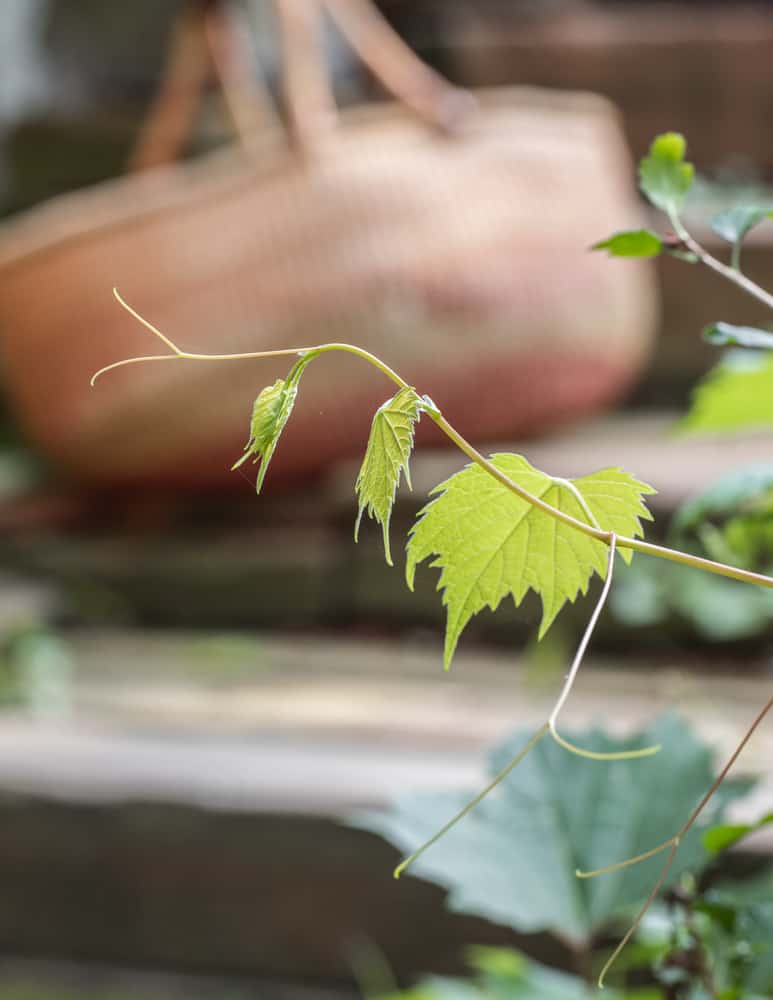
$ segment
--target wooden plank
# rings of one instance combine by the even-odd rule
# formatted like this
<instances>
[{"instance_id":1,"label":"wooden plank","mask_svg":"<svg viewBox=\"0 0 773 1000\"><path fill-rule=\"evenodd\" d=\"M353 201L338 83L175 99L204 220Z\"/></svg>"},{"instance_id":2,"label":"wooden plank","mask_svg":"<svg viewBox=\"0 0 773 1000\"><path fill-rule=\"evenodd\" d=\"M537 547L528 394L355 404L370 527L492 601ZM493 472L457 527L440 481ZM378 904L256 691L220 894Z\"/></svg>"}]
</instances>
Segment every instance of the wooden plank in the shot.
<instances>
[{"instance_id":1,"label":"wooden plank","mask_svg":"<svg viewBox=\"0 0 773 1000\"><path fill-rule=\"evenodd\" d=\"M392 880L395 852L378 838L340 825L339 819L364 806L377 807L409 789L479 785L485 747L516 725L534 726L543 718L561 677L537 687L514 657L461 651L451 673L443 673L436 645L189 634L88 631L70 636L78 664L70 717L32 719L19 713L0 716L0 946L7 953L281 977L328 983L351 981L351 949L358 939L376 942L399 975L458 969L463 943L520 943L545 959L566 960L546 938L520 940L505 930L447 913L440 889L415 879ZM667 706L682 711L724 756L770 689L761 661L755 676L740 676L735 663L708 679L694 672L695 665L674 652L656 670L627 656L624 671L616 660L590 662L566 711L566 729L600 719L618 731L629 730ZM773 734L768 726L755 738L743 760L743 769L766 772L757 801L738 813L739 819L756 817L771 800Z\"/></svg>"}]
</instances>

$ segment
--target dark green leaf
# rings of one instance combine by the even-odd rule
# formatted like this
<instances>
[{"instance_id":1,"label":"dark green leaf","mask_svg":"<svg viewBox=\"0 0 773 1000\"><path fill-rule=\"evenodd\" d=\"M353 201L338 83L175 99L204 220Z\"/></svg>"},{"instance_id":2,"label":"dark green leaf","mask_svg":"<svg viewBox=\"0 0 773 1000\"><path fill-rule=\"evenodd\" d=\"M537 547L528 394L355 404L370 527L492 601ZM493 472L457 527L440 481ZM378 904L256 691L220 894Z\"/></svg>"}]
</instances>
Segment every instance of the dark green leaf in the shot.
<instances>
[{"instance_id":1,"label":"dark green leaf","mask_svg":"<svg viewBox=\"0 0 773 1000\"><path fill-rule=\"evenodd\" d=\"M732 244L742 240L751 229L767 218L773 217L773 209L765 206L753 205L741 205L719 213L711 219L711 227L714 232L726 241Z\"/></svg>"},{"instance_id":2,"label":"dark green leaf","mask_svg":"<svg viewBox=\"0 0 773 1000\"><path fill-rule=\"evenodd\" d=\"M663 248L662 241L657 235L646 229L620 232L614 234L610 237L593 245L591 249L596 250L605 249L612 256L629 258L658 256Z\"/></svg>"},{"instance_id":3,"label":"dark green leaf","mask_svg":"<svg viewBox=\"0 0 773 1000\"><path fill-rule=\"evenodd\" d=\"M649 155L641 160L639 167L640 187L651 203L672 217L679 212L693 181L694 169L692 164L684 160L686 145L684 137L677 133L666 133L656 137L650 148Z\"/></svg>"},{"instance_id":4,"label":"dark green leaf","mask_svg":"<svg viewBox=\"0 0 773 1000\"><path fill-rule=\"evenodd\" d=\"M717 346L736 346L755 349L763 349L768 350L773 349L773 333L755 327L739 326L724 322L717 322L704 328L702 335L704 340Z\"/></svg>"},{"instance_id":5,"label":"dark green leaf","mask_svg":"<svg viewBox=\"0 0 773 1000\"><path fill-rule=\"evenodd\" d=\"M450 889L449 907L529 932L548 930L575 944L586 944L597 931L641 902L650 890L664 859L656 857L636 866L588 880L577 880L575 869L594 870L650 849L674 835L712 781L711 750L697 741L684 724L668 716L630 739L616 739L597 730L567 736L574 742L598 752L620 751L661 742L663 752L645 760L587 764L587 760L568 754L552 741L543 740L490 796L415 863L416 873ZM356 824L381 834L407 853L418 847L470 798L467 791L457 794L444 792L403 798L388 813L370 813ZM700 842L700 830L691 830L677 854L672 879L686 869L698 872L709 860ZM490 761L491 774L498 773L529 737L521 733L493 752ZM739 790L723 785L700 829L720 818L724 806Z\"/></svg>"}]
</instances>

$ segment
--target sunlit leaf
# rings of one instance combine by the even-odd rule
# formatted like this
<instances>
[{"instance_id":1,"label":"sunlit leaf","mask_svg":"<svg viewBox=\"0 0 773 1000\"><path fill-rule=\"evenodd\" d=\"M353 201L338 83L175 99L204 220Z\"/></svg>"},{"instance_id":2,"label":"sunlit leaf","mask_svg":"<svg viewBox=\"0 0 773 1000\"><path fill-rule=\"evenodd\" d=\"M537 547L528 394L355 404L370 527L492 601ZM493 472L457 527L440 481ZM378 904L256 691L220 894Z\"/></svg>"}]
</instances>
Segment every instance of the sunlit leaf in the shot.
<instances>
[{"instance_id":1,"label":"sunlit leaf","mask_svg":"<svg viewBox=\"0 0 773 1000\"><path fill-rule=\"evenodd\" d=\"M364 510L382 526L386 561L392 566L389 538L389 524L396 493L402 472L410 488L409 459L413 446L414 426L420 415L422 402L412 387L400 389L396 395L388 400L376 411L372 423L366 453L355 484L359 505L355 528L355 542L358 537L360 523Z\"/></svg>"},{"instance_id":2,"label":"sunlit leaf","mask_svg":"<svg viewBox=\"0 0 773 1000\"><path fill-rule=\"evenodd\" d=\"M678 425L678 429L690 432L726 432L747 428L773 426L773 355L745 350L729 351L722 360L698 385L693 392L691 409Z\"/></svg>"},{"instance_id":3,"label":"sunlit leaf","mask_svg":"<svg viewBox=\"0 0 773 1000\"><path fill-rule=\"evenodd\" d=\"M657 235L646 229L620 232L614 234L610 237L593 245L591 249L596 250L607 250L611 256L631 258L640 257L653 257L659 255L663 248L662 241Z\"/></svg>"},{"instance_id":4,"label":"sunlit leaf","mask_svg":"<svg viewBox=\"0 0 773 1000\"><path fill-rule=\"evenodd\" d=\"M544 634L566 601L586 592L592 575L606 576L607 545L563 523L514 494L475 463L468 466L432 491L439 495L423 509L408 538L406 576L412 590L417 564L434 555L431 566L441 570L438 586L448 611L444 661L448 667L462 631L471 617L486 607L494 611L509 594L518 606L530 589L540 595L543 609L540 637ZM497 453L490 458L495 466L535 496L581 521L592 523L621 535L642 535L641 518L652 519L641 497L655 490L619 469L608 469L571 481L554 478L532 467L523 456ZM631 550L619 549L621 556L628 562Z\"/></svg>"},{"instance_id":5,"label":"sunlit leaf","mask_svg":"<svg viewBox=\"0 0 773 1000\"><path fill-rule=\"evenodd\" d=\"M315 352L309 352L296 362L286 379L278 379L274 384L263 389L256 398L253 408L250 426L250 434L242 456L232 467L232 471L238 468L250 458L259 466L255 490L260 493L267 471L282 432L291 414L297 394L300 378L306 366L316 356Z\"/></svg>"}]
</instances>

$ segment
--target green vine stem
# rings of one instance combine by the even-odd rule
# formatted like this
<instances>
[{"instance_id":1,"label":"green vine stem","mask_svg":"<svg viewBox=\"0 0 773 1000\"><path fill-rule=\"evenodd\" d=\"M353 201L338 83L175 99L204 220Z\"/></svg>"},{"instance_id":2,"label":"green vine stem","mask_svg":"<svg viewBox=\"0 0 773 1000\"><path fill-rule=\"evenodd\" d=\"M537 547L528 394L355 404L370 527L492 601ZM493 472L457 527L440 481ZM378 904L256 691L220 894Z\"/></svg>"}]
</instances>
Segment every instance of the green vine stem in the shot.
<instances>
[{"instance_id":1,"label":"green vine stem","mask_svg":"<svg viewBox=\"0 0 773 1000\"><path fill-rule=\"evenodd\" d=\"M127 365L143 362L175 360L186 361L223 361L256 360L287 356L301 356L311 353L319 354L340 351L352 354L368 362L400 388L408 388L408 383L383 361L365 349L347 343L330 343L309 347L277 349L267 351L230 354L203 354L184 351L125 302L115 288L113 293L119 304L139 322L170 348L172 354L134 357L115 362L100 369L91 377L91 385L108 372ZM451 426L434 404L425 406L424 411L459 449L506 488L533 506L563 523L610 546L613 533L578 519L552 506L531 493L500 470ZM626 548L740 581L773 589L773 577L732 566L685 552L661 546L639 539L617 535L615 544L619 548Z\"/></svg>"}]
</instances>

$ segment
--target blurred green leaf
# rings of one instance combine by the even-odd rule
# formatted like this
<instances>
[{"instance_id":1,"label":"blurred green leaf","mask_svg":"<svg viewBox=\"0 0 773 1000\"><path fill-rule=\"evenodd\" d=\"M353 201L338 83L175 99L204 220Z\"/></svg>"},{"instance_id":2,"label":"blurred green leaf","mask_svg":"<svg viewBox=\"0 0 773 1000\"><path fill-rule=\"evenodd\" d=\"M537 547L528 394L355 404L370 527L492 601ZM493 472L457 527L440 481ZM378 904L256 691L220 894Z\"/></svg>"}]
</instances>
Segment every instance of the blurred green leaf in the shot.
<instances>
[{"instance_id":1,"label":"blurred green leaf","mask_svg":"<svg viewBox=\"0 0 773 1000\"><path fill-rule=\"evenodd\" d=\"M735 952L736 978L741 984L743 997L752 996L773 997L773 866L749 879L723 882L708 893L708 900L717 905L731 907L736 910L737 916L730 943Z\"/></svg>"},{"instance_id":2,"label":"blurred green leaf","mask_svg":"<svg viewBox=\"0 0 773 1000\"><path fill-rule=\"evenodd\" d=\"M691 409L677 425L677 430L685 432L727 432L747 428L773 426L773 357L767 353L744 350L729 351L722 360L693 390Z\"/></svg>"},{"instance_id":3,"label":"blurred green leaf","mask_svg":"<svg viewBox=\"0 0 773 1000\"><path fill-rule=\"evenodd\" d=\"M727 242L733 244L743 240L748 232L754 227L767 218L773 217L773 210L767 206L753 205L740 205L716 214L711 220L711 227L714 232Z\"/></svg>"},{"instance_id":4,"label":"blurred green leaf","mask_svg":"<svg viewBox=\"0 0 773 1000\"><path fill-rule=\"evenodd\" d=\"M767 814L753 824L723 824L715 826L704 832L702 840L704 846L710 853L715 854L736 844L747 836L773 823L773 812Z\"/></svg>"},{"instance_id":5,"label":"blurred green leaf","mask_svg":"<svg viewBox=\"0 0 773 1000\"><path fill-rule=\"evenodd\" d=\"M561 750L553 741L543 740L490 796L415 863L416 874L449 888L449 907L528 932L548 930L579 947L587 944L594 934L616 918L625 916L648 894L664 860L657 857L636 866L588 880L577 880L575 870L593 870L647 850L673 836L712 781L711 750L694 737L687 726L672 717L665 717L629 739L614 738L596 729L568 736L574 742L595 751L620 751L661 742L664 751L646 760L593 763ZM406 854L417 848L469 799L469 792L445 793L405 796L386 813L368 813L354 824L381 834ZM700 871L710 858L700 843L700 830L721 819L725 804L740 793L737 786L723 784L709 814L687 836L677 855L671 881L686 869ZM497 774L529 737L521 732L494 751L489 761L490 774Z\"/></svg>"},{"instance_id":6,"label":"blurred green leaf","mask_svg":"<svg viewBox=\"0 0 773 1000\"><path fill-rule=\"evenodd\" d=\"M250 424L250 433L242 456L232 465L232 471L237 469L250 458L259 466L256 482L256 492L260 493L268 468L282 432L292 412L297 394L300 378L309 362L317 356L317 352L312 351L300 357L293 366L286 379L278 379L273 385L265 387L258 395L254 403Z\"/></svg>"},{"instance_id":7,"label":"blurred green leaf","mask_svg":"<svg viewBox=\"0 0 773 1000\"><path fill-rule=\"evenodd\" d=\"M630 258L643 257L654 257L661 253L663 246L661 239L655 234L645 228L640 230L619 232L614 234L610 237L593 245L590 249L597 250L607 250L610 256Z\"/></svg>"},{"instance_id":8,"label":"blurred green leaf","mask_svg":"<svg viewBox=\"0 0 773 1000\"><path fill-rule=\"evenodd\" d=\"M606 1000L663 1000L660 991L651 989L622 993L616 990L598 990L587 986L581 978L551 969L528 959L519 952L509 949L475 947L468 951L469 961L476 974L474 979L469 981L440 977L430 977L416 988L382 1000L591 1000L602 997Z\"/></svg>"},{"instance_id":9,"label":"blurred green leaf","mask_svg":"<svg viewBox=\"0 0 773 1000\"><path fill-rule=\"evenodd\" d=\"M635 560L631 567L619 567L610 599L610 610L621 623L629 627L643 628L684 623L702 637L717 642L735 641L756 636L768 628L773 620L773 591L744 585L713 575L697 573L689 568L678 565L657 565L655 561Z\"/></svg>"},{"instance_id":10,"label":"blurred green leaf","mask_svg":"<svg viewBox=\"0 0 773 1000\"><path fill-rule=\"evenodd\" d=\"M736 346L748 348L769 350L773 348L773 334L769 331L747 326L739 326L720 321L704 328L702 335L704 340L717 346Z\"/></svg>"},{"instance_id":11,"label":"blurred green leaf","mask_svg":"<svg viewBox=\"0 0 773 1000\"><path fill-rule=\"evenodd\" d=\"M763 510L767 513L773 506L773 463L758 463L733 470L724 475L680 507L674 517L671 527L672 533L681 536L694 529L709 518L723 518L741 511Z\"/></svg>"},{"instance_id":12,"label":"blurred green leaf","mask_svg":"<svg viewBox=\"0 0 773 1000\"><path fill-rule=\"evenodd\" d=\"M391 514L402 473L410 489L409 462L414 440L414 426L420 415L422 402L412 387L402 388L392 397L379 407L373 418L365 456L356 481L355 490L359 504L354 533L356 543L363 513L367 511L368 516L375 519L382 527L385 556L387 564L392 565L389 537L389 529Z\"/></svg>"},{"instance_id":13,"label":"blurred green leaf","mask_svg":"<svg viewBox=\"0 0 773 1000\"><path fill-rule=\"evenodd\" d=\"M641 160L639 167L640 187L651 203L673 218L680 210L693 181L694 169L692 164L684 160L686 145L684 137L677 133L666 133L656 137L650 148L649 155Z\"/></svg>"}]
</instances>

